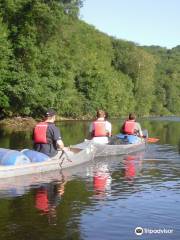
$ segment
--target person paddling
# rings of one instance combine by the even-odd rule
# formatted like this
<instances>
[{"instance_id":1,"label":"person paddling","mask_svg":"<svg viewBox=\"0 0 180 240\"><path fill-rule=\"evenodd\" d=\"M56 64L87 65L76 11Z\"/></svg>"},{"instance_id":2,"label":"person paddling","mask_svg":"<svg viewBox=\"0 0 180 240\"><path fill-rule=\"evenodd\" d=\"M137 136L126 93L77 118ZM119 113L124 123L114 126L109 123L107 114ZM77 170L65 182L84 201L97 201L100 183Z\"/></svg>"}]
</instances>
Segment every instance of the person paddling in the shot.
<instances>
[{"instance_id":1,"label":"person paddling","mask_svg":"<svg viewBox=\"0 0 180 240\"><path fill-rule=\"evenodd\" d=\"M124 123L121 129L121 133L131 135L136 135L142 137L143 137L143 135L140 123L138 122L136 122L136 117L135 113L130 113L128 118Z\"/></svg>"},{"instance_id":2,"label":"person paddling","mask_svg":"<svg viewBox=\"0 0 180 240\"><path fill-rule=\"evenodd\" d=\"M106 121L105 116L106 116L104 111L102 110L98 110L97 113L97 117L95 121L90 124L89 133L90 131L91 138L92 138L94 142L99 143L108 143L108 137L112 136L111 135L111 133L112 127L110 122Z\"/></svg>"},{"instance_id":3,"label":"person paddling","mask_svg":"<svg viewBox=\"0 0 180 240\"><path fill-rule=\"evenodd\" d=\"M64 144L61 138L60 130L55 126L56 112L52 109L48 109L46 113L45 114L45 120L41 122L38 123L33 130L33 135L34 147L33 147L35 151L41 152L49 156L49 157L53 157L57 154L59 149L63 150L62 149L64 148Z\"/></svg>"}]
</instances>

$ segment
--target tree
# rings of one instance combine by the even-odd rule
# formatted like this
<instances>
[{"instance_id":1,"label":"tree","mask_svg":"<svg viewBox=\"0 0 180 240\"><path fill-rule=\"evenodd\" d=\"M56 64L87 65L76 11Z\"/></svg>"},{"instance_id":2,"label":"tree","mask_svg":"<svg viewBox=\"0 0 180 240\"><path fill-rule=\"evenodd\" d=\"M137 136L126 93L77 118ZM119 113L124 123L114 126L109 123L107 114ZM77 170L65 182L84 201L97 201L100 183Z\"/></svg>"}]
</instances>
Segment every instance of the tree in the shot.
<instances>
[{"instance_id":1,"label":"tree","mask_svg":"<svg viewBox=\"0 0 180 240\"><path fill-rule=\"evenodd\" d=\"M11 69L13 60L12 59L12 54L11 45L9 41L8 40L8 31L6 25L2 23L2 18L0 18L0 105L1 107L0 108L1 112L0 117L3 117L9 107L9 98L7 94L8 86L9 88L10 69Z\"/></svg>"},{"instance_id":2,"label":"tree","mask_svg":"<svg viewBox=\"0 0 180 240\"><path fill-rule=\"evenodd\" d=\"M139 47L132 43L114 39L112 41L114 52L114 57L112 63L116 70L121 71L125 74L127 74L131 80L133 84L133 89L132 89L136 104L135 108L134 110L140 115L149 114L151 107L153 98L154 86L154 79L155 61L152 55L148 53Z\"/></svg>"}]
</instances>

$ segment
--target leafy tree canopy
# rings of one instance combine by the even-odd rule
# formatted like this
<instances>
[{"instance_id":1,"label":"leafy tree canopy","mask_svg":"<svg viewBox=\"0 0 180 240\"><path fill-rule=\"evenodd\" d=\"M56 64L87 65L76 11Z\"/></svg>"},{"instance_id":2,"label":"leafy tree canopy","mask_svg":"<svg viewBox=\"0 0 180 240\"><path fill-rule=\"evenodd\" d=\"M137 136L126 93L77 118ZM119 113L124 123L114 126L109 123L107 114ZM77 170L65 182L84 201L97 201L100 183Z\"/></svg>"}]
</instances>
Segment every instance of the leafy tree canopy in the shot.
<instances>
[{"instance_id":1,"label":"leafy tree canopy","mask_svg":"<svg viewBox=\"0 0 180 240\"><path fill-rule=\"evenodd\" d=\"M169 114L180 114L180 45L170 50L159 46L143 47L138 46L134 43L113 38L97 30L79 19L79 10L84 2L80 0L0 0L0 97L1 117L10 116L40 116L47 107L54 107L61 116L72 117L93 116L99 107L109 112L111 116L126 116L131 110L142 116L152 114L160 115Z\"/></svg>"}]
</instances>

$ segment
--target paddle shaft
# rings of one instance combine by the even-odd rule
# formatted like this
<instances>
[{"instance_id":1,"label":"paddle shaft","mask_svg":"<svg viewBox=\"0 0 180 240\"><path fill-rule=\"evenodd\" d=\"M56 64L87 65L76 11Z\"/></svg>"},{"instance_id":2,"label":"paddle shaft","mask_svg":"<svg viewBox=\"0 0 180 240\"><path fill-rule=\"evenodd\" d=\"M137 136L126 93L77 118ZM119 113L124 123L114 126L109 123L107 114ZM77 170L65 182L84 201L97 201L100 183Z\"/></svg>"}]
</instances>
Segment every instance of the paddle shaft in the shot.
<instances>
[{"instance_id":1,"label":"paddle shaft","mask_svg":"<svg viewBox=\"0 0 180 240\"><path fill-rule=\"evenodd\" d=\"M62 149L62 152L59 158L61 161L61 159L63 156L64 154L66 157L66 161L67 160L70 162L72 162L68 155L64 149ZM65 158L63 158L59 165L61 166L59 167L61 167L65 159Z\"/></svg>"}]
</instances>

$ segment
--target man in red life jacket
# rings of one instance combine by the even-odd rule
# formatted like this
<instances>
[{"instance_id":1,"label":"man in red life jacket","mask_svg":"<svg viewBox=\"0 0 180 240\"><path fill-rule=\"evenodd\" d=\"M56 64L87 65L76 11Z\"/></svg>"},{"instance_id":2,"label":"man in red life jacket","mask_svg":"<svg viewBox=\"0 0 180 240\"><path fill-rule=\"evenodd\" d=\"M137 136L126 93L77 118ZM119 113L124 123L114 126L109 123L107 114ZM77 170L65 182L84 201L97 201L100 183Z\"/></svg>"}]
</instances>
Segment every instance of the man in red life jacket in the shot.
<instances>
[{"instance_id":1,"label":"man in red life jacket","mask_svg":"<svg viewBox=\"0 0 180 240\"><path fill-rule=\"evenodd\" d=\"M112 128L111 123L106 120L105 117L105 112L101 110L98 110L97 113L97 119L93 122L91 123L89 131L92 139L93 139L94 142L101 143L108 143L108 137L112 136L111 135L111 132Z\"/></svg>"},{"instance_id":2,"label":"man in red life jacket","mask_svg":"<svg viewBox=\"0 0 180 240\"><path fill-rule=\"evenodd\" d=\"M63 140L62 142L60 133L59 129L55 126L55 120L56 114L54 110L53 109L49 109L46 113L45 115L45 119L44 121L37 124L34 129L33 132L34 150L41 152L49 156L49 157L53 157L58 153L58 149L63 149L64 147Z\"/></svg>"},{"instance_id":3,"label":"man in red life jacket","mask_svg":"<svg viewBox=\"0 0 180 240\"><path fill-rule=\"evenodd\" d=\"M143 135L141 128L141 127L140 123L136 122L136 117L134 113L130 113L129 116L129 117L124 123L122 127L121 132L124 134L133 135L137 135L142 137Z\"/></svg>"}]
</instances>

